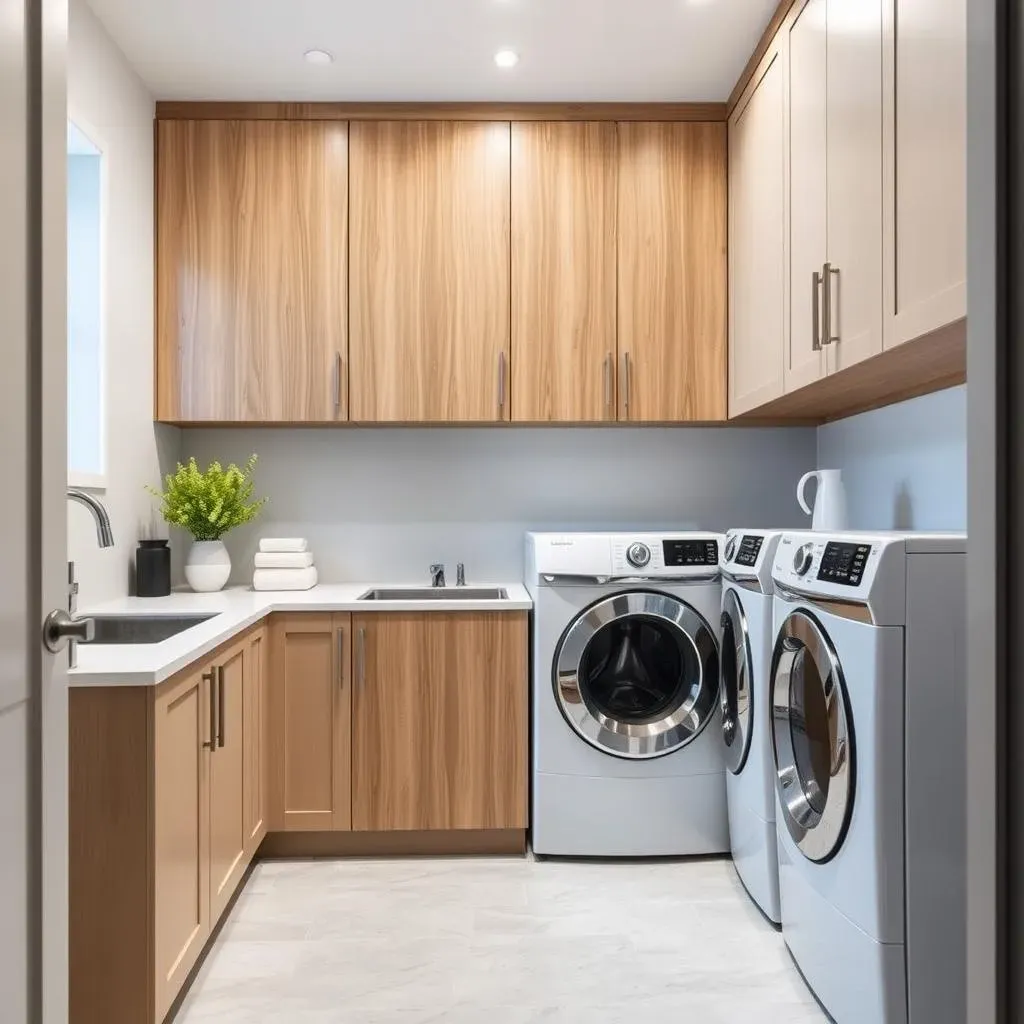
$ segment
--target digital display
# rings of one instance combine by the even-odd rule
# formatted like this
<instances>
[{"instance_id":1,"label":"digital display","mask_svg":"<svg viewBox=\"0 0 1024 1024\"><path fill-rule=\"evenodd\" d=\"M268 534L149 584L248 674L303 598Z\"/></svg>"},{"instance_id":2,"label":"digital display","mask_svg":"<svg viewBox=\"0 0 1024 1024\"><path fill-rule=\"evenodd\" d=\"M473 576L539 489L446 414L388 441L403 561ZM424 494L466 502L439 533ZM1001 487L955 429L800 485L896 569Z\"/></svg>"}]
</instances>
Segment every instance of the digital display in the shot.
<instances>
[{"instance_id":1,"label":"digital display","mask_svg":"<svg viewBox=\"0 0 1024 1024\"><path fill-rule=\"evenodd\" d=\"M870 545L831 542L827 544L821 561L817 580L848 586L857 586L861 583L869 554L871 550Z\"/></svg>"},{"instance_id":2,"label":"digital display","mask_svg":"<svg viewBox=\"0 0 1024 1024\"><path fill-rule=\"evenodd\" d=\"M663 544L664 562L666 567L680 567L710 565L718 565L718 542L714 540L665 540Z\"/></svg>"},{"instance_id":3,"label":"digital display","mask_svg":"<svg viewBox=\"0 0 1024 1024\"><path fill-rule=\"evenodd\" d=\"M738 552L736 554L734 559L737 564L749 567L755 566L762 547L764 538L761 536L744 536L741 541Z\"/></svg>"}]
</instances>

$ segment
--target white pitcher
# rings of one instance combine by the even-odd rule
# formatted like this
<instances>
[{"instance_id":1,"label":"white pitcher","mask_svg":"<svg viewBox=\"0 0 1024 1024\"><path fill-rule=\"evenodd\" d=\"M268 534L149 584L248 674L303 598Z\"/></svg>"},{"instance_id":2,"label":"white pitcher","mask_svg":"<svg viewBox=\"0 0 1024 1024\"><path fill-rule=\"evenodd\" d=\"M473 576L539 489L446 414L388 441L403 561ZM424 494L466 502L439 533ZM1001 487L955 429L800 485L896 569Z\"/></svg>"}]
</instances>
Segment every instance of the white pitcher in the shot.
<instances>
[{"instance_id":1,"label":"white pitcher","mask_svg":"<svg viewBox=\"0 0 1024 1024\"><path fill-rule=\"evenodd\" d=\"M801 479L797 488L798 502L805 513L812 516L812 529L816 531L841 531L847 528L846 498L840 470L827 469L808 472ZM818 482L813 509L808 506L804 493L808 480L816 477Z\"/></svg>"}]
</instances>

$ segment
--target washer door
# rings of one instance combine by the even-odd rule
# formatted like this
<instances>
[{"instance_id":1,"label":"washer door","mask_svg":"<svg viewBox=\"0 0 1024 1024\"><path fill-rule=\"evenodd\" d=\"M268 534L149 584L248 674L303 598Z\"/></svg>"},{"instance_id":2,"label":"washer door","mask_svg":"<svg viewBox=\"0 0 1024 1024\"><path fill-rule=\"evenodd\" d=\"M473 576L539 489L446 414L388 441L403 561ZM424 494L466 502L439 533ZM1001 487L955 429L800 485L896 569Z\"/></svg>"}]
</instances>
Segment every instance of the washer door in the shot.
<instances>
[{"instance_id":1,"label":"washer door","mask_svg":"<svg viewBox=\"0 0 1024 1024\"><path fill-rule=\"evenodd\" d=\"M787 830L802 853L811 861L824 862L833 857L842 844L853 808L855 774L853 725L842 671L834 648L821 624L805 610L791 612L779 632L773 655L772 682L772 734L776 773L776 785Z\"/></svg>"},{"instance_id":2,"label":"washer door","mask_svg":"<svg viewBox=\"0 0 1024 1024\"><path fill-rule=\"evenodd\" d=\"M733 589L727 589L724 594L721 621L721 667L720 700L726 765L733 774L739 774L743 768L750 750L753 727L752 655L747 624L741 603Z\"/></svg>"},{"instance_id":3,"label":"washer door","mask_svg":"<svg viewBox=\"0 0 1024 1024\"><path fill-rule=\"evenodd\" d=\"M649 592L627 592L599 601L584 610L566 629L555 652L553 678L556 702L570 726L587 742L606 753L629 759L648 759L666 755L685 746L699 734L715 711L719 678L717 642L705 619L687 604L671 596Z\"/></svg>"}]
</instances>

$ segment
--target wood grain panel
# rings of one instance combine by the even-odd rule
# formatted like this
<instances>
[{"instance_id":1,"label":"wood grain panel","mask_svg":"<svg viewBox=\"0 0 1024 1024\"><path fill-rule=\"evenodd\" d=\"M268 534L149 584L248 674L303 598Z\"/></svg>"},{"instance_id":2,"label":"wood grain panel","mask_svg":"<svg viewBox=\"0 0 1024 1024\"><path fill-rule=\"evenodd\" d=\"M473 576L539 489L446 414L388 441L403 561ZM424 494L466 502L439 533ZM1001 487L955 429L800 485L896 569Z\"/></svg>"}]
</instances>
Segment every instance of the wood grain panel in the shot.
<instances>
[{"instance_id":1,"label":"wood grain panel","mask_svg":"<svg viewBox=\"0 0 1024 1024\"><path fill-rule=\"evenodd\" d=\"M246 639L248 646L245 663L243 725L244 771L243 788L245 849L248 860L253 856L266 833L268 800L267 795L268 776L267 765L268 684L269 676L267 661L269 646L266 629L262 628Z\"/></svg>"},{"instance_id":2,"label":"wood grain panel","mask_svg":"<svg viewBox=\"0 0 1024 1024\"><path fill-rule=\"evenodd\" d=\"M513 123L512 128L512 282L513 420L529 422L568 422L615 419L617 131L615 123Z\"/></svg>"},{"instance_id":3,"label":"wood grain panel","mask_svg":"<svg viewBox=\"0 0 1024 1024\"><path fill-rule=\"evenodd\" d=\"M453 103L378 102L374 103L189 101L165 100L156 103L156 119L161 120L183 119L246 120L293 120L394 121L403 120L488 121L722 121L726 119L726 105L722 103L549 103L504 104L483 102Z\"/></svg>"},{"instance_id":4,"label":"wood grain panel","mask_svg":"<svg viewBox=\"0 0 1024 1024\"><path fill-rule=\"evenodd\" d=\"M210 737L210 684L200 671L161 686L154 698L153 750L154 794L154 874L155 1019L162 1019L199 956L211 929L209 867L209 806L208 753L202 743Z\"/></svg>"},{"instance_id":5,"label":"wood grain panel","mask_svg":"<svg viewBox=\"0 0 1024 1024\"><path fill-rule=\"evenodd\" d=\"M619 415L630 422L711 421L726 419L727 281L727 141L725 124L624 123L619 125L618 278L618 343L620 358Z\"/></svg>"},{"instance_id":6,"label":"wood grain panel","mask_svg":"<svg viewBox=\"0 0 1024 1024\"><path fill-rule=\"evenodd\" d=\"M527 823L528 687L528 619L525 613L430 613L353 615L357 646L357 666L353 710L353 829L364 831L459 829L523 829Z\"/></svg>"},{"instance_id":7,"label":"wood grain panel","mask_svg":"<svg viewBox=\"0 0 1024 1024\"><path fill-rule=\"evenodd\" d=\"M173 422L332 422L346 418L344 365L336 382L336 362L347 354L347 125L334 122L168 121L157 124L157 418Z\"/></svg>"},{"instance_id":8,"label":"wood grain panel","mask_svg":"<svg viewBox=\"0 0 1024 1024\"><path fill-rule=\"evenodd\" d=\"M243 640L217 661L215 683L218 689L217 746L209 755L209 790L210 820L209 835L210 909L211 921L217 921L230 900L243 875L247 864L244 790L245 760L244 734L246 677L248 673L248 642Z\"/></svg>"},{"instance_id":9,"label":"wood grain panel","mask_svg":"<svg viewBox=\"0 0 1024 1024\"><path fill-rule=\"evenodd\" d=\"M69 1019L76 1024L109 1024L114 1021L145 1021L152 1018L154 1005L153 926L150 791L152 776L150 757L151 724L149 692L142 688L95 688L69 690Z\"/></svg>"},{"instance_id":10,"label":"wood grain panel","mask_svg":"<svg viewBox=\"0 0 1024 1024\"><path fill-rule=\"evenodd\" d=\"M503 403L499 395L500 358L509 359L510 221L510 127L508 123L404 122L360 122L351 124L350 345L351 369L351 419L362 422L485 422L509 418L507 387Z\"/></svg>"},{"instance_id":11,"label":"wood grain panel","mask_svg":"<svg viewBox=\"0 0 1024 1024\"><path fill-rule=\"evenodd\" d=\"M527 836L526 829L511 829L362 832L289 832L269 833L260 855L271 858L312 857L384 857L417 855L432 856L455 855L508 855L525 853Z\"/></svg>"},{"instance_id":12,"label":"wood grain panel","mask_svg":"<svg viewBox=\"0 0 1024 1024\"><path fill-rule=\"evenodd\" d=\"M271 776L271 827L276 830L318 830L349 829L351 822L351 689L349 673L349 615L303 614L275 615L271 625L271 680L269 765Z\"/></svg>"}]
</instances>

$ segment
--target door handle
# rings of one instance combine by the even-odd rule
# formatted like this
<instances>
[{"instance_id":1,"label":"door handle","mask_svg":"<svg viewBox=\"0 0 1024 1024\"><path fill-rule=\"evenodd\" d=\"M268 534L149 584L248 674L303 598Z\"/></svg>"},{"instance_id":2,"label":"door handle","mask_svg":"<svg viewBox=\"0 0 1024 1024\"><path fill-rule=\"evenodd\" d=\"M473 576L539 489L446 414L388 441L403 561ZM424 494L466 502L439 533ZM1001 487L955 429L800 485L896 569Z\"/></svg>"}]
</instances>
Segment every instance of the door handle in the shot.
<instances>
[{"instance_id":1,"label":"door handle","mask_svg":"<svg viewBox=\"0 0 1024 1024\"><path fill-rule=\"evenodd\" d=\"M498 374L498 393L499 419L504 419L504 409L506 404L507 372L507 363L504 351L499 353Z\"/></svg>"},{"instance_id":2,"label":"door handle","mask_svg":"<svg viewBox=\"0 0 1024 1024\"><path fill-rule=\"evenodd\" d=\"M812 275L812 318L813 322L812 335L812 351L821 351L822 347L821 318L821 294L823 278L820 272L814 271Z\"/></svg>"},{"instance_id":3,"label":"door handle","mask_svg":"<svg viewBox=\"0 0 1024 1024\"><path fill-rule=\"evenodd\" d=\"M341 397L342 357L340 352L335 352L332 383L333 401L333 405L336 412L340 411L342 402Z\"/></svg>"},{"instance_id":4,"label":"door handle","mask_svg":"<svg viewBox=\"0 0 1024 1024\"><path fill-rule=\"evenodd\" d=\"M344 627L339 627L336 632L338 666L337 671L339 689L343 689L344 685Z\"/></svg>"},{"instance_id":5,"label":"door handle","mask_svg":"<svg viewBox=\"0 0 1024 1024\"><path fill-rule=\"evenodd\" d=\"M218 683L218 719L217 742L219 748L223 748L225 744L225 694L224 671L223 666L218 666L216 670Z\"/></svg>"},{"instance_id":6,"label":"door handle","mask_svg":"<svg viewBox=\"0 0 1024 1024\"><path fill-rule=\"evenodd\" d=\"M604 388L605 406L609 413L612 409L613 400L612 389L613 358L611 352L606 355L604 362Z\"/></svg>"},{"instance_id":7,"label":"door handle","mask_svg":"<svg viewBox=\"0 0 1024 1024\"><path fill-rule=\"evenodd\" d=\"M212 668L209 672L202 674L202 681L208 683L210 698L209 716L210 714L209 739L203 742L203 748L214 750L217 745L217 738L216 723L218 702L215 684L216 676L216 668Z\"/></svg>"},{"instance_id":8,"label":"door handle","mask_svg":"<svg viewBox=\"0 0 1024 1024\"><path fill-rule=\"evenodd\" d=\"M91 642L95 635L95 620L87 617L77 619L64 609L56 609L48 615L43 626L43 643L51 653L57 653L70 644Z\"/></svg>"},{"instance_id":9,"label":"door handle","mask_svg":"<svg viewBox=\"0 0 1024 1024\"><path fill-rule=\"evenodd\" d=\"M365 684L365 628L360 627L357 632L357 649L356 653L357 669L357 684L359 689L363 688Z\"/></svg>"},{"instance_id":10,"label":"door handle","mask_svg":"<svg viewBox=\"0 0 1024 1024\"><path fill-rule=\"evenodd\" d=\"M624 352L624 411L627 419L629 419L630 413L631 370L631 361L629 352Z\"/></svg>"},{"instance_id":11,"label":"door handle","mask_svg":"<svg viewBox=\"0 0 1024 1024\"><path fill-rule=\"evenodd\" d=\"M822 344L828 346L839 342L841 336L832 334L834 314L832 302L833 291L832 286L832 276L839 278L840 270L827 262L823 265L822 282L824 293L824 324L822 338Z\"/></svg>"}]
</instances>

